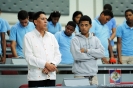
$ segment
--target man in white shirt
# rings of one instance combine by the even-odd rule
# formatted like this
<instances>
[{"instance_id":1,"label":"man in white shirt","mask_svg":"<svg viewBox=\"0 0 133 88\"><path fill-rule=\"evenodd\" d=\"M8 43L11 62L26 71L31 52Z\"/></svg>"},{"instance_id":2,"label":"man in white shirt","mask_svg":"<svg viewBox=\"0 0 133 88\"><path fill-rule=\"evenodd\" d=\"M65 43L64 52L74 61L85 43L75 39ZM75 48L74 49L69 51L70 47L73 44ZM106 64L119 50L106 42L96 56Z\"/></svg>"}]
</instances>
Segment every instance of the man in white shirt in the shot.
<instances>
[{"instance_id":1,"label":"man in white shirt","mask_svg":"<svg viewBox=\"0 0 133 88\"><path fill-rule=\"evenodd\" d=\"M56 66L60 63L61 59L61 55L59 49L59 47L57 41L54 36L50 33L46 31L47 27L47 19L45 13L41 11L35 13L33 19L33 21L36 27L36 29L26 34L24 38L24 53L26 60L28 64L28 83L29 87L44 87L55 86L56 74L56 70L57 70Z\"/></svg>"}]
</instances>

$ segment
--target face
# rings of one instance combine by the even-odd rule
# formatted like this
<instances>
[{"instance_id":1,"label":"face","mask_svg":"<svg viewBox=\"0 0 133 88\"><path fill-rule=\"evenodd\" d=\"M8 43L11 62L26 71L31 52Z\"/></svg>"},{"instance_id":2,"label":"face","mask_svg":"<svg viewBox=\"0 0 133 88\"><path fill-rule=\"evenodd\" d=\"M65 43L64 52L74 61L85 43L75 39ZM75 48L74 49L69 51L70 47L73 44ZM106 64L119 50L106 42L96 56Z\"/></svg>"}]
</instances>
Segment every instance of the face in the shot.
<instances>
[{"instance_id":1,"label":"face","mask_svg":"<svg viewBox=\"0 0 133 88\"><path fill-rule=\"evenodd\" d=\"M76 23L78 24L80 19L82 15L80 14L78 15L74 18Z\"/></svg>"},{"instance_id":2,"label":"face","mask_svg":"<svg viewBox=\"0 0 133 88\"><path fill-rule=\"evenodd\" d=\"M65 28L65 33L67 36L71 36L72 34L75 30L75 28L73 26L69 25L68 24Z\"/></svg>"},{"instance_id":3,"label":"face","mask_svg":"<svg viewBox=\"0 0 133 88\"><path fill-rule=\"evenodd\" d=\"M56 24L59 20L59 17L52 17L52 22L55 26Z\"/></svg>"},{"instance_id":4,"label":"face","mask_svg":"<svg viewBox=\"0 0 133 88\"><path fill-rule=\"evenodd\" d=\"M132 22L133 20L133 13L129 11L130 12L126 12L125 17L128 22Z\"/></svg>"},{"instance_id":5,"label":"face","mask_svg":"<svg viewBox=\"0 0 133 88\"><path fill-rule=\"evenodd\" d=\"M112 18L110 16L106 15L106 16L103 14L101 14L100 19L101 24L105 24Z\"/></svg>"},{"instance_id":6,"label":"face","mask_svg":"<svg viewBox=\"0 0 133 88\"><path fill-rule=\"evenodd\" d=\"M39 17L36 21L35 19L34 22L36 26L36 27L38 30L42 30L46 31L47 27L47 20L46 15L42 14L41 13Z\"/></svg>"},{"instance_id":7,"label":"face","mask_svg":"<svg viewBox=\"0 0 133 88\"><path fill-rule=\"evenodd\" d=\"M20 23L23 27L26 27L28 25L29 19L27 18L24 20L19 19Z\"/></svg>"},{"instance_id":8,"label":"face","mask_svg":"<svg viewBox=\"0 0 133 88\"><path fill-rule=\"evenodd\" d=\"M82 21L79 23L80 31L81 29L81 34L85 35L88 34L90 27L91 29L91 23L90 25L89 21Z\"/></svg>"}]
</instances>

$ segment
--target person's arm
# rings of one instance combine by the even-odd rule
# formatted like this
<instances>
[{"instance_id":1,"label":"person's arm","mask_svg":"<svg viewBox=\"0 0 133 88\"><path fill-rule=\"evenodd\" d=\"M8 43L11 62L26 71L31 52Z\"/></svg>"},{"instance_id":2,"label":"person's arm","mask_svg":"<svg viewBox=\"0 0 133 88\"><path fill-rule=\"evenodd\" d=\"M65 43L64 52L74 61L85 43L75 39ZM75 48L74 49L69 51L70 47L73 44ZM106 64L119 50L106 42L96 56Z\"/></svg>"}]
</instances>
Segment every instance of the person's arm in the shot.
<instances>
[{"instance_id":1,"label":"person's arm","mask_svg":"<svg viewBox=\"0 0 133 88\"><path fill-rule=\"evenodd\" d=\"M87 54L88 54L96 58L103 58L104 56L104 48L101 43L99 39L96 37L95 38L96 40L95 45L96 43L96 48L94 49L87 49Z\"/></svg>"},{"instance_id":2,"label":"person's arm","mask_svg":"<svg viewBox=\"0 0 133 88\"><path fill-rule=\"evenodd\" d=\"M16 50L16 41L11 41L11 49L13 57L18 57Z\"/></svg>"},{"instance_id":3,"label":"person's arm","mask_svg":"<svg viewBox=\"0 0 133 88\"><path fill-rule=\"evenodd\" d=\"M87 54L88 53L84 53L80 50L83 48L80 48L80 43L78 39L77 38L73 38L71 42L70 50L75 61L84 61L92 59L91 55Z\"/></svg>"},{"instance_id":4,"label":"person's arm","mask_svg":"<svg viewBox=\"0 0 133 88\"><path fill-rule=\"evenodd\" d=\"M110 19L112 20L112 35L110 36L110 40L113 40L115 38L116 34L116 22L114 18Z\"/></svg>"},{"instance_id":5,"label":"person's arm","mask_svg":"<svg viewBox=\"0 0 133 88\"><path fill-rule=\"evenodd\" d=\"M2 49L1 62L4 63L5 63L6 59L6 43L5 36L5 32L1 32L3 33L0 33L1 37L1 45Z\"/></svg>"},{"instance_id":6,"label":"person's arm","mask_svg":"<svg viewBox=\"0 0 133 88\"><path fill-rule=\"evenodd\" d=\"M117 47L118 59L118 64L122 64L122 60L121 53L121 38L119 37L117 37Z\"/></svg>"},{"instance_id":7,"label":"person's arm","mask_svg":"<svg viewBox=\"0 0 133 88\"><path fill-rule=\"evenodd\" d=\"M108 40L109 45L108 48L110 56L111 59L113 57L114 59L114 55L112 47L111 42L112 41Z\"/></svg>"},{"instance_id":8,"label":"person's arm","mask_svg":"<svg viewBox=\"0 0 133 88\"><path fill-rule=\"evenodd\" d=\"M116 28L112 28L112 34L110 38L110 40L113 40L115 38L116 34Z\"/></svg>"}]
</instances>

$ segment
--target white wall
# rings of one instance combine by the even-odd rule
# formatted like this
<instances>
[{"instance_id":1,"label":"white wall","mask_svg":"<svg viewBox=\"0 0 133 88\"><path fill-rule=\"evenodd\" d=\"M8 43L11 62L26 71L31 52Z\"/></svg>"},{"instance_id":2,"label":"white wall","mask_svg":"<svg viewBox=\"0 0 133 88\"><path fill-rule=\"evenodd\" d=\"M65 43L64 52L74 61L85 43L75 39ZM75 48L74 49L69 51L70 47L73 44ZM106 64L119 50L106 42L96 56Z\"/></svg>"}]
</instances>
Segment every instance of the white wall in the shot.
<instances>
[{"instance_id":1,"label":"white wall","mask_svg":"<svg viewBox=\"0 0 133 88\"><path fill-rule=\"evenodd\" d=\"M63 26L66 25L67 22L71 20L72 20L72 16L73 12L76 12L74 11L78 10L82 11L84 15L89 15L92 19L98 15L100 14L103 9L103 0L69 0L70 2L70 11L69 16L61 16L60 21L60 22ZM7 20L11 25L15 24L18 20L17 19L17 14L13 13L3 13L2 12L1 17ZM115 17L117 24L117 25L122 23L124 19L124 17Z\"/></svg>"}]
</instances>

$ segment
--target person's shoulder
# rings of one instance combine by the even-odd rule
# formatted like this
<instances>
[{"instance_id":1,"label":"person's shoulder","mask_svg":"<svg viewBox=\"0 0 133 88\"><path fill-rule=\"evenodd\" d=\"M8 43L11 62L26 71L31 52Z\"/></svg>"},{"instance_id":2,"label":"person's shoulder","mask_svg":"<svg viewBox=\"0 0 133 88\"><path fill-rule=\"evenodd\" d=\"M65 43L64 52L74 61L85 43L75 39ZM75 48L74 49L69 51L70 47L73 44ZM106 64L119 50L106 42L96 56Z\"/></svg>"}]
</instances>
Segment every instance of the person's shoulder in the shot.
<instances>
[{"instance_id":1,"label":"person's shoulder","mask_svg":"<svg viewBox=\"0 0 133 88\"><path fill-rule=\"evenodd\" d=\"M46 33L48 36L53 36L55 35L49 32L47 30Z\"/></svg>"},{"instance_id":2,"label":"person's shoulder","mask_svg":"<svg viewBox=\"0 0 133 88\"><path fill-rule=\"evenodd\" d=\"M26 33L25 36L31 36L35 34L35 29L34 29L31 31Z\"/></svg>"},{"instance_id":3,"label":"person's shoulder","mask_svg":"<svg viewBox=\"0 0 133 88\"><path fill-rule=\"evenodd\" d=\"M28 26L32 27L36 27L35 26L33 22L29 22Z\"/></svg>"},{"instance_id":4,"label":"person's shoulder","mask_svg":"<svg viewBox=\"0 0 133 88\"><path fill-rule=\"evenodd\" d=\"M59 31L54 34L56 35L61 35L62 33L62 31Z\"/></svg>"}]
</instances>

